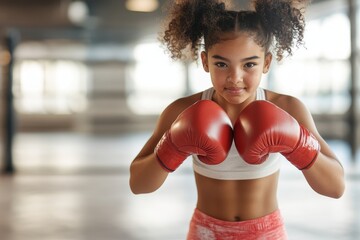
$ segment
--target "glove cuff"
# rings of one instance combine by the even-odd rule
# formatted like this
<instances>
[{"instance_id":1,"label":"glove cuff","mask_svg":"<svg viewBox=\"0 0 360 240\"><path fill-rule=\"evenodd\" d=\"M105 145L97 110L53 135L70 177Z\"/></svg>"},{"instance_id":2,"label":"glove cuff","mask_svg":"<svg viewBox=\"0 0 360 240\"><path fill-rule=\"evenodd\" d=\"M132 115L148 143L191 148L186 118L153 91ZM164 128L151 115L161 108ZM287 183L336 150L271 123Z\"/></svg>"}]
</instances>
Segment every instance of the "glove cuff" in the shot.
<instances>
[{"instance_id":1,"label":"glove cuff","mask_svg":"<svg viewBox=\"0 0 360 240\"><path fill-rule=\"evenodd\" d=\"M295 166L300 170L309 169L314 163L317 158L318 154L320 150L320 145L318 141L309 130L302 126L300 126L300 136L297 145L292 152L284 154L283 155Z\"/></svg>"},{"instance_id":2,"label":"glove cuff","mask_svg":"<svg viewBox=\"0 0 360 240\"><path fill-rule=\"evenodd\" d=\"M166 132L162 137L156 147L154 151L156 155L158 161L165 171L170 172L172 172L176 170L188 156L189 155L185 153L178 150L176 146L172 143L170 133Z\"/></svg>"}]
</instances>

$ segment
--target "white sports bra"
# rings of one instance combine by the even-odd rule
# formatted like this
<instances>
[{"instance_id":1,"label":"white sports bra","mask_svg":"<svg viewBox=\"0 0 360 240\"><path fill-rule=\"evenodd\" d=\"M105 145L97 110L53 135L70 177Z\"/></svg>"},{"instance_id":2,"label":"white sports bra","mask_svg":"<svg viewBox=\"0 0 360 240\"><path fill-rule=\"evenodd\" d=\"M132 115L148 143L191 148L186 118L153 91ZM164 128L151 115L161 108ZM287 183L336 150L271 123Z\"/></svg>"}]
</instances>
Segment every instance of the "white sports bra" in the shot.
<instances>
[{"instance_id":1,"label":"white sports bra","mask_svg":"<svg viewBox=\"0 0 360 240\"><path fill-rule=\"evenodd\" d=\"M280 169L281 161L279 153L271 153L268 158L264 163L256 165L252 165L245 162L238 153L235 146L233 141L231 148L227 157L222 163L215 165L209 165L204 163L200 161L196 155L193 155L193 165L194 171L201 175L211 178L223 180L238 180L253 179L262 178L270 175L274 173ZM202 100L206 99L211 100L214 92L214 88L209 88L202 93ZM263 88L258 88L257 93L256 100L266 100L265 92Z\"/></svg>"}]
</instances>

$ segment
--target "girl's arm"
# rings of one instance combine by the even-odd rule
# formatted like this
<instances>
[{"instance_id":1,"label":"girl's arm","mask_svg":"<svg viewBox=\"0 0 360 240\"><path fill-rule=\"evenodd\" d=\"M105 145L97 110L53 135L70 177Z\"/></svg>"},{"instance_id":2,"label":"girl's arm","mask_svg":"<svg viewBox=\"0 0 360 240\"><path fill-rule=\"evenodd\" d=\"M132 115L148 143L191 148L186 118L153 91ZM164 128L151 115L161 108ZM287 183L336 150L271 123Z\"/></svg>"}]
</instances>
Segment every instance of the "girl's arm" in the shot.
<instances>
[{"instance_id":1,"label":"girl's arm","mask_svg":"<svg viewBox=\"0 0 360 240\"><path fill-rule=\"evenodd\" d=\"M134 194L147 193L152 192L158 189L163 183L167 179L168 173L160 165L154 153L154 149L159 139L156 135L153 135L148 141L140 152L133 161L130 166L130 182L129 180L131 190Z\"/></svg>"},{"instance_id":2,"label":"girl's arm","mask_svg":"<svg viewBox=\"0 0 360 240\"><path fill-rule=\"evenodd\" d=\"M154 150L157 144L166 130L170 128L171 124L176 117L173 113L173 103L166 108L160 116L154 131L152 135L130 165L130 178L129 182L131 190L134 194L147 193L155 191L162 185L168 176L168 172L163 169L159 163L155 154Z\"/></svg>"},{"instance_id":3,"label":"girl's arm","mask_svg":"<svg viewBox=\"0 0 360 240\"><path fill-rule=\"evenodd\" d=\"M159 163L156 154L153 152L156 146L163 135L170 127L180 113L186 108L196 101L198 97L197 95L193 95L192 97L184 98L177 100L168 106L163 112L160 116L157 123L154 131L152 135L130 165L130 178L129 183L131 190L134 194L147 193L153 192L157 190L163 184L166 179L168 175L168 171L165 171Z\"/></svg>"},{"instance_id":4,"label":"girl's arm","mask_svg":"<svg viewBox=\"0 0 360 240\"><path fill-rule=\"evenodd\" d=\"M319 133L315 125L313 118L308 110L303 103L296 99L292 98L287 100L287 105L286 109L298 122L309 130L315 137L319 141L321 148L316 160L312 167L308 169L302 171L307 181L314 191L320 194L330 197L335 198L339 198L343 195L345 187L344 174L344 170L340 162L332 151L329 146Z\"/></svg>"}]
</instances>

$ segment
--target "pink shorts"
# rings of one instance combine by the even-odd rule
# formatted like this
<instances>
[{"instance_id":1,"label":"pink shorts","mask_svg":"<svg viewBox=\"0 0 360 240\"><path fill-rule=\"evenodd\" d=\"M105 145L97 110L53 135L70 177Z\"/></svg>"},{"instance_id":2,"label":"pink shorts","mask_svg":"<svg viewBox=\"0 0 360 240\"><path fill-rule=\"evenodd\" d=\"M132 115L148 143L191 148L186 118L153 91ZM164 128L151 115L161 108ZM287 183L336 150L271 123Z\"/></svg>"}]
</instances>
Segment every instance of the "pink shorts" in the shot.
<instances>
[{"instance_id":1,"label":"pink shorts","mask_svg":"<svg viewBox=\"0 0 360 240\"><path fill-rule=\"evenodd\" d=\"M283 240L287 239L287 236L282 217L279 210L276 211L268 215L255 219L236 222L225 221L213 218L201 212L196 208L190 223L190 228L187 236L187 240L231 240L235 239L248 240L258 239L275 240Z\"/></svg>"}]
</instances>

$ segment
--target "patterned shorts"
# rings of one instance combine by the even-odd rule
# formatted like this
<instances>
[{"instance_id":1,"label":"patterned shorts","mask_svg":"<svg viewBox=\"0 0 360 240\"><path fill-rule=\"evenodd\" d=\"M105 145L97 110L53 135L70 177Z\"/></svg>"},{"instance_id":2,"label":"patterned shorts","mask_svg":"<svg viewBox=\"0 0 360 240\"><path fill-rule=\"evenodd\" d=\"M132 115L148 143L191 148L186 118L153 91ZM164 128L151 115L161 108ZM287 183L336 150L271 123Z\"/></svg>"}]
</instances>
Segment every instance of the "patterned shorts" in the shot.
<instances>
[{"instance_id":1,"label":"patterned shorts","mask_svg":"<svg viewBox=\"0 0 360 240\"><path fill-rule=\"evenodd\" d=\"M213 218L201 212L197 208L195 210L190 223L190 228L187 236L187 240L232 240L236 239L247 240L283 240L287 239L287 236L282 217L279 210L276 211L268 215L255 219L236 222L225 221Z\"/></svg>"}]
</instances>

